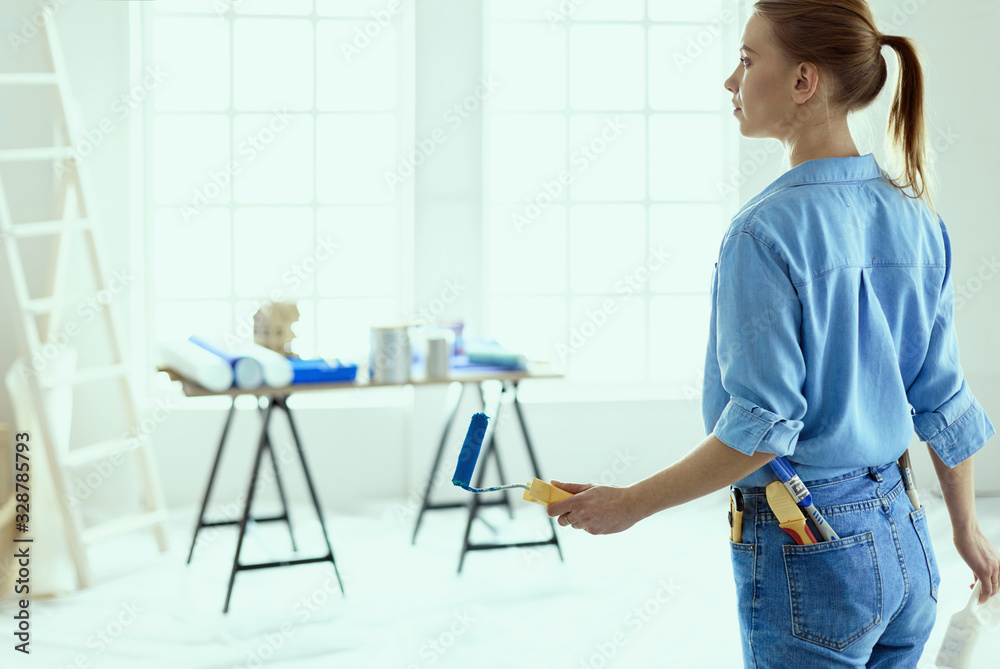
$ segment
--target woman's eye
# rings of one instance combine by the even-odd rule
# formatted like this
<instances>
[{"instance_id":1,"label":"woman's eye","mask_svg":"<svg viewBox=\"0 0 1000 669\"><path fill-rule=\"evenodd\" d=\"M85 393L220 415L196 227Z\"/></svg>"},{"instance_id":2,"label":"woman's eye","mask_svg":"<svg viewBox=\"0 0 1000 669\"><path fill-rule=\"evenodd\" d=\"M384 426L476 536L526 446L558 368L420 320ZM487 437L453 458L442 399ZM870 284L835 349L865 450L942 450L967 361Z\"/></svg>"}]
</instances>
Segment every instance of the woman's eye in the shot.
<instances>
[{"instance_id":1,"label":"woman's eye","mask_svg":"<svg viewBox=\"0 0 1000 669\"><path fill-rule=\"evenodd\" d=\"M740 61L743 65L745 67L749 66L749 61L748 59L744 57L740 57L739 59Z\"/></svg>"}]
</instances>

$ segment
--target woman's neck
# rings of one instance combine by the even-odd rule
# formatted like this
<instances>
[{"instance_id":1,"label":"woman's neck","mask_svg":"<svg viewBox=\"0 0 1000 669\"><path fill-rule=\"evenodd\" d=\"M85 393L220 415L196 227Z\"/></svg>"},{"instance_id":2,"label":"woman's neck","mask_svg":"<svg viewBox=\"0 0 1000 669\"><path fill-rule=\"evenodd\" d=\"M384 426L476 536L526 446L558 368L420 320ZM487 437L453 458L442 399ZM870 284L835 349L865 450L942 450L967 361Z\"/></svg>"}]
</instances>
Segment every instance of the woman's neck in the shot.
<instances>
[{"instance_id":1,"label":"woman's neck","mask_svg":"<svg viewBox=\"0 0 1000 669\"><path fill-rule=\"evenodd\" d=\"M792 169L805 161L833 157L856 157L860 154L852 137L845 117L828 124L824 123L813 125L805 129L792 139L783 141Z\"/></svg>"}]
</instances>

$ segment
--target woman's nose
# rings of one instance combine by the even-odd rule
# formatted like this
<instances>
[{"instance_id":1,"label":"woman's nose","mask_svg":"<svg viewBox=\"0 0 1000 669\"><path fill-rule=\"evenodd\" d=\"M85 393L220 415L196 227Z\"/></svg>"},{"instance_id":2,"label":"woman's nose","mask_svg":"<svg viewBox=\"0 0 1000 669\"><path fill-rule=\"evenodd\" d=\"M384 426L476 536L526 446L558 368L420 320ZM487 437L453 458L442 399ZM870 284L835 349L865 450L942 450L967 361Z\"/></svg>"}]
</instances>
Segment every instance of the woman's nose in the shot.
<instances>
[{"instance_id":1,"label":"woman's nose","mask_svg":"<svg viewBox=\"0 0 1000 669\"><path fill-rule=\"evenodd\" d=\"M734 71L724 82L724 86L726 90L734 94L738 92L738 89L736 84L737 80L737 72L739 69L739 65Z\"/></svg>"}]
</instances>

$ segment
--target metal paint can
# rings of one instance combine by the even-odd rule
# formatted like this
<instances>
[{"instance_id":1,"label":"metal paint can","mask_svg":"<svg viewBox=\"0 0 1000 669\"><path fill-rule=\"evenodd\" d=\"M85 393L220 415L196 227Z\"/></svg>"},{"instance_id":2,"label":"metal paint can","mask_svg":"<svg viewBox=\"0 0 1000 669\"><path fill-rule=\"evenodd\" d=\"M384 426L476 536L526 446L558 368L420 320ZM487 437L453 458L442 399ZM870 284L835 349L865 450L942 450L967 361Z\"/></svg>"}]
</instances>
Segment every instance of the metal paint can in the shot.
<instances>
[{"instance_id":1,"label":"metal paint can","mask_svg":"<svg viewBox=\"0 0 1000 669\"><path fill-rule=\"evenodd\" d=\"M427 340L426 373L428 379L446 379L449 375L451 354L453 346L453 336L451 331L439 331L428 335Z\"/></svg>"},{"instance_id":2,"label":"metal paint can","mask_svg":"<svg viewBox=\"0 0 1000 669\"><path fill-rule=\"evenodd\" d=\"M370 335L370 348L369 367L371 380L376 383L407 383L410 379L410 371L412 361L409 334L407 325L384 326L372 327Z\"/></svg>"}]
</instances>

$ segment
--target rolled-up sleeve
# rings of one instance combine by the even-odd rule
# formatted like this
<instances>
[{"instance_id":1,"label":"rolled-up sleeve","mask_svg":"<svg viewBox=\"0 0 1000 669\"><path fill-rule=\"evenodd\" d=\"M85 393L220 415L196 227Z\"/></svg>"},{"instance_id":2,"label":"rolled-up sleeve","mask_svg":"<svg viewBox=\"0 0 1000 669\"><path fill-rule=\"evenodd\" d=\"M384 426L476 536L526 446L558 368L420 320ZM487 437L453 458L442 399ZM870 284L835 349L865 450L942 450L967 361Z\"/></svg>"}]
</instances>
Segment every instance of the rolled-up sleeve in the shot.
<instances>
[{"instance_id":1,"label":"rolled-up sleeve","mask_svg":"<svg viewBox=\"0 0 1000 669\"><path fill-rule=\"evenodd\" d=\"M716 437L731 447L749 456L757 451L787 456L793 453L803 425L801 421L806 412L807 403L802 391L806 370L800 339L802 311L800 302L791 280L787 264L769 245L745 229L728 236L721 251L717 268L716 323L717 352L723 388L731 396L713 430Z\"/></svg>"},{"instance_id":2,"label":"rolled-up sleeve","mask_svg":"<svg viewBox=\"0 0 1000 669\"><path fill-rule=\"evenodd\" d=\"M958 342L954 324L954 293L951 272L951 247L946 228L941 220L946 262L946 269L926 356L919 372L907 392L907 398L910 404L915 433L932 448L947 466L954 467L978 451L995 433L993 425L966 382L960 362Z\"/></svg>"}]
</instances>

